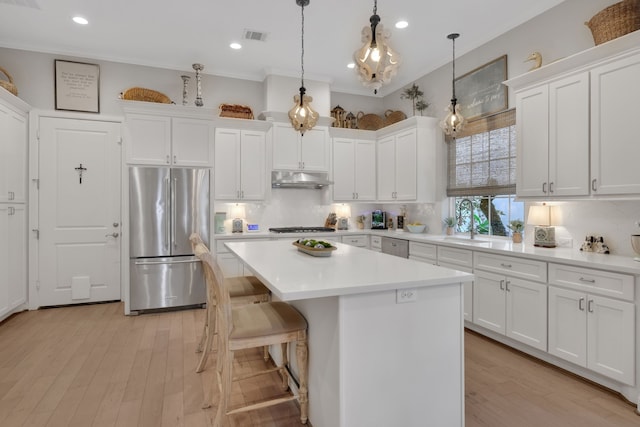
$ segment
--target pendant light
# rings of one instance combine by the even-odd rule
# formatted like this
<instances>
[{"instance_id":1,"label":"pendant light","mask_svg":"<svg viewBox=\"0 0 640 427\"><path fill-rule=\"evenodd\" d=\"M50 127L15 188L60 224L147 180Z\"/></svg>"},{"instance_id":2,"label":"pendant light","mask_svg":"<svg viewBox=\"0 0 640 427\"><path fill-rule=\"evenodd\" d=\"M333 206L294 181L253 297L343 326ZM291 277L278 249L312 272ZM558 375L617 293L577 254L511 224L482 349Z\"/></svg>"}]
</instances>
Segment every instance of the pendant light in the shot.
<instances>
[{"instance_id":1,"label":"pendant light","mask_svg":"<svg viewBox=\"0 0 640 427\"><path fill-rule=\"evenodd\" d=\"M296 0L296 4L301 7L301 43L302 47L301 54L301 86L299 90L299 94L294 95L294 105L288 114L293 127L303 135L305 131L314 127L318 119L318 113L313 110L309 104L313 101L312 97L305 94L306 90L304 86L304 7L310 4L310 0Z\"/></svg>"},{"instance_id":2,"label":"pendant light","mask_svg":"<svg viewBox=\"0 0 640 427\"><path fill-rule=\"evenodd\" d=\"M383 27L380 23L381 19L377 14L377 0L374 0L373 14L370 18L370 26L366 26L361 30L363 47L354 52L355 68L361 81L365 87L374 88L374 95L382 85L390 82L391 78L397 74L398 67L400 63L400 56L389 46L390 32Z\"/></svg>"},{"instance_id":3,"label":"pendant light","mask_svg":"<svg viewBox=\"0 0 640 427\"><path fill-rule=\"evenodd\" d=\"M447 115L440 125L445 134L454 138L456 137L458 133L462 130L465 124L465 119L460 112L460 106L457 102L455 91L455 40L461 35L457 33L452 33L447 36L448 39L452 40L453 46L453 57L452 66L453 70L452 81L452 96L451 103L445 111L449 111Z\"/></svg>"}]
</instances>

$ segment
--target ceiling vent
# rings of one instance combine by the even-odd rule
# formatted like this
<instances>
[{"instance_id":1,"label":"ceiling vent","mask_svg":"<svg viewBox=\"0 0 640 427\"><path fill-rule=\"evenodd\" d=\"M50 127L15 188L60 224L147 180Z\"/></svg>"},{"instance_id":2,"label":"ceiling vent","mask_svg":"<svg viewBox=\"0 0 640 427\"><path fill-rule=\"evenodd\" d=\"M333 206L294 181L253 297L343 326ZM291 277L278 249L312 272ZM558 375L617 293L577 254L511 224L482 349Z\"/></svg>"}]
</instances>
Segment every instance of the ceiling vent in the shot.
<instances>
[{"instance_id":1,"label":"ceiling vent","mask_svg":"<svg viewBox=\"0 0 640 427\"><path fill-rule=\"evenodd\" d=\"M36 0L0 0L0 3L8 4L18 6L26 7L40 10L40 8Z\"/></svg>"},{"instance_id":2,"label":"ceiling vent","mask_svg":"<svg viewBox=\"0 0 640 427\"><path fill-rule=\"evenodd\" d=\"M250 40L261 41L265 42L267 35L267 33L258 31L245 29L244 32L244 39Z\"/></svg>"}]
</instances>

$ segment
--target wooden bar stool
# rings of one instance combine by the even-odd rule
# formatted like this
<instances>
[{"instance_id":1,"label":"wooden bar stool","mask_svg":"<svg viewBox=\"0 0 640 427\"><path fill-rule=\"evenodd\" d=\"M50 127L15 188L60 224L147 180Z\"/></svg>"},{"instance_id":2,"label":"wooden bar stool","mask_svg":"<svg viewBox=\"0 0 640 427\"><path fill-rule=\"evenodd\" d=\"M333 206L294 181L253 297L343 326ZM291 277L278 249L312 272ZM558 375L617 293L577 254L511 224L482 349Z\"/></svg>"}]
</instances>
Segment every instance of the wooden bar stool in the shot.
<instances>
[{"instance_id":1,"label":"wooden bar stool","mask_svg":"<svg viewBox=\"0 0 640 427\"><path fill-rule=\"evenodd\" d=\"M240 305L260 303L266 302L270 300L270 291L254 276L243 276L239 277L229 278L230 286L229 292L233 305ZM205 368L209 353L212 349L216 327L215 308L216 302L215 293L207 281L207 306L204 325L201 339L197 347L196 352L201 354L196 370L197 373L202 372ZM210 253L208 248L197 233L193 233L190 238L195 256L205 253ZM265 346L264 353L265 360L268 360L268 349Z\"/></svg>"},{"instance_id":2,"label":"wooden bar stool","mask_svg":"<svg viewBox=\"0 0 640 427\"><path fill-rule=\"evenodd\" d=\"M231 281L224 278L221 270L214 257L209 253L203 253L197 256L202 260L206 279L215 292L217 301L216 312L218 331L217 377L220 396L214 427L219 427L223 421L227 421L228 415L254 410L298 399L301 412L301 423L306 425L308 418L308 391L307 387L308 369L307 321L291 304L283 302L270 302L237 307L231 305L230 293ZM296 351L299 373L298 396L288 395L273 398L269 400L230 409L232 383L263 374L279 371L282 377L282 389L287 390L289 381L288 358L288 344L296 341ZM282 364L274 368L233 376L234 352L239 350L281 344L283 356Z\"/></svg>"}]
</instances>

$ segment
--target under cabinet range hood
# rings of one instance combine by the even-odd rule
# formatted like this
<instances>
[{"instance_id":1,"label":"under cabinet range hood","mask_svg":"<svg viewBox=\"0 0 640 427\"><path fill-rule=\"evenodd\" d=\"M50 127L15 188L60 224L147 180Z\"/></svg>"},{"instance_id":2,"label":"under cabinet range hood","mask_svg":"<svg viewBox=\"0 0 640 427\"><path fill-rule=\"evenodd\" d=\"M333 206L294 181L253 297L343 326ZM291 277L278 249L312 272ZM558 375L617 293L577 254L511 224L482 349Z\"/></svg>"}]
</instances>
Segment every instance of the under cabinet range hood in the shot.
<instances>
[{"instance_id":1,"label":"under cabinet range hood","mask_svg":"<svg viewBox=\"0 0 640 427\"><path fill-rule=\"evenodd\" d=\"M323 172L310 172L288 171L272 171L272 188L302 188L321 189L329 185L334 183L328 179L328 174Z\"/></svg>"}]
</instances>

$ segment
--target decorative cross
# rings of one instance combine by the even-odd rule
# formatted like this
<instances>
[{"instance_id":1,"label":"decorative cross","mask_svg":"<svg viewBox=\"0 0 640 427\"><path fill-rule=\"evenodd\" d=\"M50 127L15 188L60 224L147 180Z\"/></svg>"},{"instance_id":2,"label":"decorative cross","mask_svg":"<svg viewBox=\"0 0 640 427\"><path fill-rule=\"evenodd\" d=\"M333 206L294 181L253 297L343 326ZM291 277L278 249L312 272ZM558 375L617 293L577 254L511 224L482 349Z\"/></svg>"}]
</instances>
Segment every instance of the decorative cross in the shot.
<instances>
[{"instance_id":1,"label":"decorative cross","mask_svg":"<svg viewBox=\"0 0 640 427\"><path fill-rule=\"evenodd\" d=\"M79 167L73 168L78 172L79 176L79 183L82 184L82 178L83 172L87 170L87 168L83 167L82 163L80 163Z\"/></svg>"}]
</instances>

